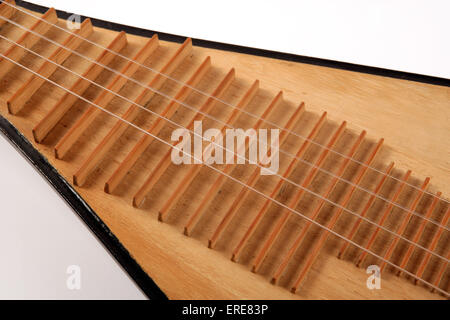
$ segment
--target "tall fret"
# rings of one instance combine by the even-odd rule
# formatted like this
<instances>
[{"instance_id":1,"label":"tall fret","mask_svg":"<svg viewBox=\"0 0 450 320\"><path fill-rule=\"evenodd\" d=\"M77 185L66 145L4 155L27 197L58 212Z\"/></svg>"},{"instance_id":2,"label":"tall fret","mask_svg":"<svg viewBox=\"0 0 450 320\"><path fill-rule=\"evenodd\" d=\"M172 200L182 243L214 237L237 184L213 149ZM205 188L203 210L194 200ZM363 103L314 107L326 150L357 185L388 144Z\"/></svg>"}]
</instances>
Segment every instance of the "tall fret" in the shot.
<instances>
[{"instance_id":1,"label":"tall fret","mask_svg":"<svg viewBox=\"0 0 450 320\"><path fill-rule=\"evenodd\" d=\"M243 248L254 232L267 211L272 202L271 199L276 196L283 185L285 181L282 179L280 179L275 187L272 191L269 197L265 202L263 206L254 219L237 246L235 248L232 255L231 260L236 262L239 258L239 256ZM298 150L294 159L292 159L289 165L281 177L288 178L298 164L299 158L301 158L308 148L312 141L317 135L325 122L327 113L325 111L317 122L312 130L301 146Z\"/></svg>"},{"instance_id":2,"label":"tall fret","mask_svg":"<svg viewBox=\"0 0 450 320\"><path fill-rule=\"evenodd\" d=\"M156 49L159 45L158 37L155 35L143 46L133 59L133 61L129 61L122 69L109 83L106 88L108 90L103 90L95 100L94 104L105 108L115 96L113 93L118 93L128 80L139 68L139 63L143 63ZM93 106L89 106L89 108L85 111L81 117L58 142L54 149L56 159L62 159L72 146L79 138L84 131L95 119L103 111Z\"/></svg>"},{"instance_id":3,"label":"tall fret","mask_svg":"<svg viewBox=\"0 0 450 320\"><path fill-rule=\"evenodd\" d=\"M126 32L120 32L110 44L107 48L102 51L98 56L95 61L90 64L86 71L82 74L82 78L80 78L71 86L70 91L75 93L78 95L83 95L91 83L83 78L93 81L95 81L100 74L104 69L101 65L109 65L116 55L113 53L120 52L127 44ZM53 107L38 124L34 127L32 131L35 141L40 143L57 124L78 99L75 95L66 92L64 95Z\"/></svg>"},{"instance_id":4,"label":"tall fret","mask_svg":"<svg viewBox=\"0 0 450 320\"><path fill-rule=\"evenodd\" d=\"M380 139L379 143L375 147L368 159L365 161L364 165L359 167L358 173L353 185L343 198L341 202L339 203L340 207L336 213L332 214L332 217L326 226L328 230L322 230L321 231L321 235L318 241L314 244L313 248L308 256L304 265L297 279L291 289L292 292L295 293L306 276L320 252L326 241L330 233L327 231L333 229L342 213L344 209L349 203L356 189L357 185L359 185L366 173L368 168L372 163L381 147L385 139Z\"/></svg>"},{"instance_id":5,"label":"tall fret","mask_svg":"<svg viewBox=\"0 0 450 320\"><path fill-rule=\"evenodd\" d=\"M76 33L67 36L61 45L57 47L49 57L49 61L45 61L41 66L37 72L42 78L35 75L31 75L7 102L8 111L13 114L17 114L43 84L46 82L45 79L50 77L57 69L71 54L70 50L74 50L79 47L82 42L82 38L87 37L94 31L90 19L86 19L75 32Z\"/></svg>"},{"instance_id":6,"label":"tall fret","mask_svg":"<svg viewBox=\"0 0 450 320\"><path fill-rule=\"evenodd\" d=\"M52 24L56 23L57 19L56 11L52 8L51 8L42 16L42 20L37 20L29 29L29 31L25 31L17 41L15 41L15 44L11 44L7 50L2 54L7 57L15 61L19 61L25 54L26 50L17 45L21 45L27 48L31 48L41 39L37 34L43 35L49 30ZM2 78L13 68L14 64L6 59L0 56L0 79Z\"/></svg>"},{"instance_id":7,"label":"tall fret","mask_svg":"<svg viewBox=\"0 0 450 320\"><path fill-rule=\"evenodd\" d=\"M178 49L172 57L161 70L160 73L157 73L147 86L155 90L155 92L146 88L142 90L138 97L135 99L134 104L129 104L127 109L120 119L114 125L103 139L90 154L78 170L73 177L74 184L80 186L85 183L89 174L97 167L104 156L125 131L128 127L128 124L124 121L132 122L141 110L138 106L145 106L155 94L156 90L159 90L167 80L167 75L171 75L192 52L192 43L191 39L187 39L183 45Z\"/></svg>"},{"instance_id":8,"label":"tall fret","mask_svg":"<svg viewBox=\"0 0 450 320\"><path fill-rule=\"evenodd\" d=\"M205 195L193 214L190 217L184 228L184 234L189 236L206 209L209 205L213 198L213 197L225 181L225 175L219 175L214 182ZM254 131L255 130L259 129L263 122L263 120L267 119L270 115L281 102L282 100L282 94L281 90L278 94L264 111L264 112L260 119L256 123L253 127ZM231 173L234 168L236 164L227 164L222 172L227 175ZM250 146L250 143L245 146L237 146L246 150L242 154L246 154ZM241 150L237 150L237 154L239 154Z\"/></svg>"},{"instance_id":9,"label":"tall fret","mask_svg":"<svg viewBox=\"0 0 450 320\"><path fill-rule=\"evenodd\" d=\"M149 193L171 163L171 156L172 148L170 148L163 158L160 161L150 174L147 179L138 191L133 198L133 206L138 207L144 200L147 194ZM231 69L222 81L213 92L212 97L207 99L205 103L194 116L189 124L186 128L189 130L192 130L195 122L203 119L205 113L208 113L217 102L216 98L221 98L231 84L235 77L235 70ZM175 146L176 142L171 145Z\"/></svg>"},{"instance_id":10,"label":"tall fret","mask_svg":"<svg viewBox=\"0 0 450 320\"><path fill-rule=\"evenodd\" d=\"M325 203L325 199L328 199L331 194L335 188L338 182L342 178L348 167L350 163L350 158L352 158L357 151L364 139L366 135L366 131L362 131L360 135L348 152L337 172L335 177L329 182L328 187L322 196L323 198L316 207L310 217L313 221L317 218L321 210ZM300 246L305 238L308 231L312 224L312 221L305 221L305 224L302 229L299 235L293 243L288 252L282 260L282 261L278 268L273 275L271 281L275 284L284 271L294 254Z\"/></svg>"},{"instance_id":11,"label":"tall fret","mask_svg":"<svg viewBox=\"0 0 450 320\"><path fill-rule=\"evenodd\" d=\"M246 198L250 191L250 189L246 186L253 187L255 186L261 176L259 167L256 167L245 184L247 185L242 187L240 192L219 224L211 238L209 239L208 244L209 248L214 248L214 247L220 236L225 229L231 221L231 220L244 202ZM302 102L297 109L292 117L288 121L284 127L285 128L280 135L280 148L284 142L287 138L289 134L288 132L293 129L296 124L298 120L304 112L304 103ZM268 154L272 153L272 149L268 149Z\"/></svg>"},{"instance_id":12,"label":"tall fret","mask_svg":"<svg viewBox=\"0 0 450 320\"><path fill-rule=\"evenodd\" d=\"M169 211L172 207L184 193L196 176L200 170L204 166L200 165L197 165L190 168L190 169L184 177L180 179L180 182L168 198L163 206L159 211L158 216L158 220L163 221L167 216ZM233 110L233 111L227 120L225 125L221 129L222 136L228 126L232 126L239 116L242 110L246 108L256 94L259 88L259 82L260 81L256 80L239 102L237 108Z\"/></svg>"},{"instance_id":13,"label":"tall fret","mask_svg":"<svg viewBox=\"0 0 450 320\"><path fill-rule=\"evenodd\" d=\"M200 82L211 66L211 58L208 56L193 75L175 96L161 113L161 117L158 118L155 121L147 131L150 135L144 134L134 147L128 154L105 184L104 190L108 193L112 193L122 180L127 173L146 149L154 140L153 136L157 136L165 125L165 121L162 117L169 118L175 113L179 106L179 103L185 101L193 91L193 87Z\"/></svg>"}]
</instances>

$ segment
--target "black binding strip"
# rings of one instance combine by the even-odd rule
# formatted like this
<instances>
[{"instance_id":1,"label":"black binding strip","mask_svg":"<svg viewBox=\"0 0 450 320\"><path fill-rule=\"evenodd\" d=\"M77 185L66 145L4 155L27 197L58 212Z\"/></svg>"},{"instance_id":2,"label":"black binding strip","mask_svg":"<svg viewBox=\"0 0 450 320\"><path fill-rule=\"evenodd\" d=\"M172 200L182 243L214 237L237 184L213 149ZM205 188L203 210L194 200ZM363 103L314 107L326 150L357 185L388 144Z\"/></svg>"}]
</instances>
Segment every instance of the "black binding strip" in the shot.
<instances>
[{"instance_id":1,"label":"black binding strip","mask_svg":"<svg viewBox=\"0 0 450 320\"><path fill-rule=\"evenodd\" d=\"M193 45L203 47L228 51L289 61L340 69L357 72L370 74L393 78L413 81L450 87L450 79L430 76L387 69L337 61L299 55L235 45L206 40L192 38ZM124 31L128 33L145 37L150 37L157 33L161 40L182 43L187 37L156 31L124 25L94 18L90 18L93 25L99 27L116 31ZM17 5L36 12L43 13L49 9L43 6L20 0L16 0ZM58 17L62 19L67 19L74 13L70 13L60 10L56 10ZM86 16L81 16L82 20L86 19Z\"/></svg>"},{"instance_id":2,"label":"black binding strip","mask_svg":"<svg viewBox=\"0 0 450 320\"><path fill-rule=\"evenodd\" d=\"M167 300L167 297L155 283L132 257L128 251L115 236L108 227L92 209L48 161L44 156L39 153L30 143L7 119L0 115L0 132L10 140L14 147L19 150L25 157L48 181L51 185L62 197L88 226L95 235L109 251L112 255L125 270L149 299L160 300Z\"/></svg>"}]
</instances>

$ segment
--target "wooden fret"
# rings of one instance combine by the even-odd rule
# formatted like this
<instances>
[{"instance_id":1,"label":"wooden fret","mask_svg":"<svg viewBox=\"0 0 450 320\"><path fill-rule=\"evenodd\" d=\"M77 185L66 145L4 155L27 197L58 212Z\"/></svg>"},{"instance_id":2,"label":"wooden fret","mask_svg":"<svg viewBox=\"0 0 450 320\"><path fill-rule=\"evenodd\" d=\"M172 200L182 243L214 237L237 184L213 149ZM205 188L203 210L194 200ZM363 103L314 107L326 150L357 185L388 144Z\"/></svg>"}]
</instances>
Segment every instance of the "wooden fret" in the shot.
<instances>
[{"instance_id":1,"label":"wooden fret","mask_svg":"<svg viewBox=\"0 0 450 320\"><path fill-rule=\"evenodd\" d=\"M390 214L395 204L402 192L405 186L407 181L411 174L411 170L408 170L402 179L394 195L390 201L388 205L384 211L381 218L378 222L378 226L383 226L386 220ZM376 227L369 240L365 247L366 250L370 250L377 237L378 234L381 229L380 227ZM362 265L367 255L367 251L363 251L358 259L356 264L358 267Z\"/></svg>"},{"instance_id":2,"label":"wooden fret","mask_svg":"<svg viewBox=\"0 0 450 320\"><path fill-rule=\"evenodd\" d=\"M99 54L95 61L91 63L87 70L82 75L83 78L79 78L72 86L69 91L81 96L92 83L87 80L95 81L100 74L104 69L101 65L107 65L116 57L115 52L120 52L127 44L126 32L120 32L105 50ZM38 124L34 127L32 131L35 141L40 143L56 125L78 99L78 97L67 92L54 106Z\"/></svg>"},{"instance_id":3,"label":"wooden fret","mask_svg":"<svg viewBox=\"0 0 450 320\"><path fill-rule=\"evenodd\" d=\"M145 182L138 191L133 198L133 206L138 207L144 200L149 191L150 191L160 178L171 163L171 160L170 160L172 149L169 149L168 151L158 164L153 170ZM194 122L201 120L204 118L204 114L209 112L216 103L218 101L214 98L221 98L231 84L235 77L235 70L231 69L222 81L217 87L210 98L208 99L194 116L189 124L186 128L189 130L193 130ZM176 143L172 144L175 145Z\"/></svg>"},{"instance_id":4,"label":"wooden fret","mask_svg":"<svg viewBox=\"0 0 450 320\"><path fill-rule=\"evenodd\" d=\"M414 235L412 241L414 243L409 243L404 257L403 258L399 266L404 269L407 265L413 252L416 247L414 244L418 243L419 239L420 239L425 228L427 222L430 218L437 204L442 193L438 192L434 198L433 196L433 200L426 213L421 219L421 222L418 229L414 230ZM402 270L398 270L397 274L399 277L402 273Z\"/></svg>"},{"instance_id":5,"label":"wooden fret","mask_svg":"<svg viewBox=\"0 0 450 320\"><path fill-rule=\"evenodd\" d=\"M392 171L394 167L394 162L391 162L382 176L378 184L373 193L368 200L365 206L360 215L353 225L353 226L346 239L352 240L355 235L358 231L361 224L363 220L361 218L365 217L375 201L377 197L380 193L388 177ZM343 258L344 255L350 243L345 240L338 254L338 258Z\"/></svg>"},{"instance_id":6,"label":"wooden fret","mask_svg":"<svg viewBox=\"0 0 450 320\"><path fill-rule=\"evenodd\" d=\"M158 37L155 35L145 44L132 60L128 62L116 76L111 80L107 86L108 91L105 90L95 99L94 104L105 108L115 96L113 93L118 93L128 80L127 78L131 77L139 68L139 63L143 63L156 49L159 46ZM84 131L102 111L94 106L90 106L82 116L58 142L54 149L55 157L58 159L62 159L72 146L78 139Z\"/></svg>"},{"instance_id":7,"label":"wooden fret","mask_svg":"<svg viewBox=\"0 0 450 320\"><path fill-rule=\"evenodd\" d=\"M6 19L9 19L14 15L15 11L15 7L12 7L6 4L5 3L5 2L15 6L15 1L13 0L4 0L0 5L0 27L6 23L7 23L7 20ZM1 19L1 17L7 18L5 19Z\"/></svg>"},{"instance_id":8,"label":"wooden fret","mask_svg":"<svg viewBox=\"0 0 450 320\"><path fill-rule=\"evenodd\" d=\"M45 79L50 77L56 70L71 54L70 50L74 50L83 42L82 38L88 37L93 32L93 28L90 19L86 19L76 31L72 34L67 36L62 45L57 47L50 56L48 61L44 62L37 72L41 77L32 74L28 79L13 95L7 102L8 110L11 114L16 114L22 109L25 104L46 81Z\"/></svg>"},{"instance_id":9,"label":"wooden fret","mask_svg":"<svg viewBox=\"0 0 450 320\"><path fill-rule=\"evenodd\" d=\"M394 238L384 256L384 259L389 260L398 244L400 237L404 232L412 216L412 213L416 210L417 206L423 195L430 181L430 177L427 177L422 185L413 202L409 208L409 212L403 212L404 216L401 224L397 231L397 235L400 235ZM382 272L386 265L386 261L381 261L380 272Z\"/></svg>"},{"instance_id":10,"label":"wooden fret","mask_svg":"<svg viewBox=\"0 0 450 320\"><path fill-rule=\"evenodd\" d=\"M214 247L220 236L225 229L231 221L235 214L237 212L247 196L250 190L249 187L254 187L258 181L261 176L260 173L260 168L256 167L253 172L249 179L247 180L246 185L247 187L242 187L241 191L217 227L212 236L208 241L208 248L214 248ZM298 119L300 118L304 111L304 104L303 101L295 111L294 115L290 118L284 127L284 129L280 135L279 142L281 147L289 134L289 131L291 131L297 123ZM272 150L268 149L268 154L271 154Z\"/></svg>"},{"instance_id":11,"label":"wooden fret","mask_svg":"<svg viewBox=\"0 0 450 320\"><path fill-rule=\"evenodd\" d=\"M444 231L443 227L446 227L449 219L450 217L450 206L447 210L440 223L440 227L437 228L437 232L434 235L432 240L427 248L430 251L434 252L442 235ZM428 265L431 258L431 253L426 251L415 274L418 278L422 278L424 272ZM417 284L418 280L414 278L414 282Z\"/></svg>"},{"instance_id":12,"label":"wooden fret","mask_svg":"<svg viewBox=\"0 0 450 320\"><path fill-rule=\"evenodd\" d=\"M29 29L29 31L24 31L20 38L10 45L6 51L2 54L7 57L15 61L19 61L26 53L26 50L17 45L20 45L24 47L29 49L33 47L40 39L40 37L34 33L43 35L50 29L52 24L56 23L57 19L56 11L52 8L51 8L42 16L42 20L37 20ZM0 56L0 79L4 77L14 66L14 64Z\"/></svg>"},{"instance_id":13,"label":"wooden fret","mask_svg":"<svg viewBox=\"0 0 450 320\"><path fill-rule=\"evenodd\" d=\"M305 189L307 189L314 179L325 160L326 160L331 148L335 145L342 135L347 125L345 120L336 131L327 144L314 164L309 168L307 176L302 180L301 186L290 200L288 206L289 209L295 210L295 209L305 193ZM252 272L257 272L263 261L269 251L285 225L292 211L283 208L276 224L269 236L258 253L252 265Z\"/></svg>"},{"instance_id":14,"label":"wooden fret","mask_svg":"<svg viewBox=\"0 0 450 320\"><path fill-rule=\"evenodd\" d=\"M366 135L366 131L362 131L362 132L349 151L346 156L338 170L335 177L331 180L326 191L321 195L323 198L316 207L310 217L311 221L305 221L305 225L299 235L293 243L287 254L286 254L278 268L275 272L272 277L272 283L276 283L284 271L292 257L299 247L305 238L308 231L312 224L312 220L314 222L321 211L326 202L325 199L328 199L330 195L334 190L338 182L342 179L345 172L347 168L350 163L350 159L354 156L364 139Z\"/></svg>"},{"instance_id":15,"label":"wooden fret","mask_svg":"<svg viewBox=\"0 0 450 320\"><path fill-rule=\"evenodd\" d=\"M385 139L381 139L375 147L368 159L364 163L364 165L360 166L355 181L353 181L354 184L342 199L341 203L339 203L340 207L336 213L331 215L332 217L326 226L329 230L332 230L339 219L344 209L348 204L352 198L354 192L364 177L366 173L368 168L372 163L379 151ZM330 233L326 230L321 230L321 235L318 241L316 241L313 248L308 256L304 265L297 279L291 289L292 292L295 293L306 276L320 252L326 241Z\"/></svg>"},{"instance_id":16,"label":"wooden fret","mask_svg":"<svg viewBox=\"0 0 450 320\"><path fill-rule=\"evenodd\" d=\"M91 153L74 175L73 180L74 184L79 186L84 184L88 176L98 165L105 155L116 142L128 127L128 122L132 122L141 110L138 106L145 106L155 94L156 91L152 91L148 89L144 89L134 101L135 104L130 104L125 112L110 130L104 138ZM168 79L166 75L171 75L192 51L192 43L191 39L187 39L180 47L159 73L157 73L147 86L155 90L159 90Z\"/></svg>"},{"instance_id":17,"label":"wooden fret","mask_svg":"<svg viewBox=\"0 0 450 320\"><path fill-rule=\"evenodd\" d=\"M297 165L299 157L300 159L308 148L312 141L317 135L324 123L325 122L327 113L324 112L306 139L297 152L295 157L290 163L288 167L281 177L287 179ZM270 199L267 199L263 206L254 219L252 223L241 240L237 246L234 250L232 255L231 260L237 262L240 254L243 248L256 229L272 202ZM281 178L271 193L269 197L274 198L278 193L285 181Z\"/></svg>"},{"instance_id":18,"label":"wooden fret","mask_svg":"<svg viewBox=\"0 0 450 320\"><path fill-rule=\"evenodd\" d=\"M153 136L157 136L164 126L166 121L162 117L169 118L176 112L179 106L179 103L184 102L192 92L194 87L200 82L211 66L211 58L208 56L187 82L187 85L182 87L175 96L175 98L170 101L162 112L160 118L157 118L153 124L147 132L152 135L144 134L134 147L128 154L110 178L105 184L104 191L107 193L112 193L122 180L126 174L132 167L139 157L154 140Z\"/></svg>"},{"instance_id":19,"label":"wooden fret","mask_svg":"<svg viewBox=\"0 0 450 320\"><path fill-rule=\"evenodd\" d=\"M218 191L225 181L225 175L219 175L215 181L209 189L203 198L199 205L195 211L190 217L188 221L184 227L184 234L189 236L206 209L211 202L214 196ZM252 129L256 130L259 129L264 119L267 119L277 106L279 106L282 101L283 93L280 91L265 110L261 117L255 124ZM232 164L227 164L223 170L224 174L229 175L234 168L236 164L234 163ZM245 150L243 153L245 156L250 146L250 142L244 146L237 146ZM237 154L240 154L241 150L237 149Z\"/></svg>"},{"instance_id":20,"label":"wooden fret","mask_svg":"<svg viewBox=\"0 0 450 320\"><path fill-rule=\"evenodd\" d=\"M159 209L158 219L163 222L166 217L169 211L172 207L184 193L189 186L192 181L198 173L203 166L202 165L198 165L192 167L186 175L181 179L179 184L160 210ZM237 119L241 113L241 110L246 108L246 107L251 101L257 92L259 88L259 82L260 81L256 80L239 102L236 109L234 109L226 122L226 124L222 127L221 132L222 136L224 134L227 127L232 126Z\"/></svg>"}]
</instances>

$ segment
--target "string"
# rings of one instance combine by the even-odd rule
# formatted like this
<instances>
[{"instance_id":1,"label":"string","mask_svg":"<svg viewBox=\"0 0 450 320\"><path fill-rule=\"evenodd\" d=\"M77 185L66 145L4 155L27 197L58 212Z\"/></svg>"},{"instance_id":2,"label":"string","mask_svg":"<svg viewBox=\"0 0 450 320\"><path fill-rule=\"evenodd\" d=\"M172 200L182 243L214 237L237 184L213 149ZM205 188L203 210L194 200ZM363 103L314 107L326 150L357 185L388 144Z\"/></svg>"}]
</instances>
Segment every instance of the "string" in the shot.
<instances>
[{"instance_id":1,"label":"string","mask_svg":"<svg viewBox=\"0 0 450 320\"><path fill-rule=\"evenodd\" d=\"M310 218L296 210L292 209L279 201L268 196L254 188L212 166L208 164L204 164L220 174L224 175L231 180L255 192L263 197L305 219L321 228L366 252L399 270L430 286L447 296L450 296L450 294L445 291L399 266L371 251L331 229ZM0 56L20 67L30 72L44 80L69 93L104 112L124 122L138 130L153 137L155 139L177 150L189 156L194 160L199 160L194 156L180 148L170 144L164 140L148 132L136 125L123 119L119 116L107 110L85 98L77 94L57 83L43 76L29 68L0 53ZM401 238L404 240L411 243L448 263L449 260L407 239ZM357 214L351 213L357 216L362 217Z\"/></svg>"},{"instance_id":2,"label":"string","mask_svg":"<svg viewBox=\"0 0 450 320\"><path fill-rule=\"evenodd\" d=\"M197 133L188 129L170 119L167 118L149 109L147 109L143 106L109 89L104 87L81 75L31 50L1 35L0 38L1 38L20 47L29 52L45 60L70 73L87 81L104 90L109 92L147 112L148 112L178 127L186 130L197 136L202 137ZM355 213L348 209L309 189L278 174L275 174L281 179L288 182L309 193L353 215L357 216L366 221L402 239L412 243L411 241L384 227L370 220ZM241 155L218 144L211 140L207 140L226 151L231 152L237 157L247 161L248 159ZM447 228L436 222L428 220L443 229L447 229ZM261 169L265 168L258 163L254 164ZM127 123L131 123L121 118L120 119ZM428 249L421 247L425 250Z\"/></svg>"},{"instance_id":3,"label":"string","mask_svg":"<svg viewBox=\"0 0 450 320\"><path fill-rule=\"evenodd\" d=\"M90 82L96 86L104 90L115 94L113 91L102 86L67 68L54 62L47 58L5 37L0 34L0 38L1 38L20 47L41 58L72 74L85 80ZM357 216L366 221L394 235L398 236L397 234L390 230L382 226L377 224L372 221L353 212L326 198L321 195L314 192L296 183L292 182L291 183L297 186L305 191L310 193L316 196L333 205L337 206L341 208L345 211L352 214ZM164 117L153 111L146 109L142 106L118 94L116 94L119 97L130 103L131 103L144 110L173 124L174 125L187 130L195 135L199 135L198 134L185 128L177 123L169 119ZM244 159L245 160L249 160L240 155L233 152L236 156ZM230 152L232 150L227 149L222 146L218 146ZM414 243L407 239L400 236L399 238ZM131 123L129 122L121 118L122 122ZM286 181L290 181L283 177L278 176ZM257 164L261 169L263 168L261 165ZM439 224L438 227L445 228ZM426 250L425 248L422 249Z\"/></svg>"},{"instance_id":4,"label":"string","mask_svg":"<svg viewBox=\"0 0 450 320\"><path fill-rule=\"evenodd\" d=\"M20 25L20 24L3 17L0 17L16 26L34 34L40 38L52 43L82 58L98 65L107 70L119 75L124 78L141 86L167 99L172 100L189 109L205 116L228 127L234 128L221 120L214 117L183 102L176 99L138 81L119 72L88 57L61 44ZM421 219L427 220L429 222L450 232L450 229L445 226L441 226L439 222L433 220L433 219L424 217L416 212L397 203L393 202L389 199L384 197L356 184L305 160L281 149L279 151L309 166L316 168L320 171L367 193L402 210L406 213L410 213ZM121 98L135 105L141 109L144 110L164 119L169 122L173 123L172 121L152 111L147 109L143 106L139 105L115 92L103 87L99 86L100 87L116 96ZM300 188L305 189L302 186L294 182L287 177L283 177L279 174L275 174L281 179ZM16 43L19 46L30 52L31 52L52 63L55 64L54 62ZM209 139L201 138L227 151L232 152L229 150ZM95 85L98 86L98 84L77 74L78 76ZM368 168L370 168L367 165L359 161L354 161ZM343 154L343 157L349 159L354 159ZM445 199L437 197L443 202L447 202ZM418 188L408 183L405 183L416 189ZM324 146L325 149L332 151L334 150ZM383 175L387 175L384 172L377 170L379 172ZM436 196L430 192L426 192L434 197ZM257 118L263 121L267 122L265 119ZM314 143L318 145L322 147L320 143ZM244 110L236 107L237 110ZM341 153L335 152L336 154L341 155ZM397 177L394 180L400 181ZM59 65L58 66L65 69L63 66ZM243 160L248 160L244 156ZM184 83L177 80L178 83ZM226 103L228 106L233 106L227 103ZM307 140L312 141L309 137ZM8 41L10 39L3 38ZM66 69L68 71L74 73L70 70ZM162 75L164 74L157 72ZM176 125L180 127L177 123Z\"/></svg>"},{"instance_id":5,"label":"string","mask_svg":"<svg viewBox=\"0 0 450 320\"><path fill-rule=\"evenodd\" d=\"M262 120L257 115L237 107L217 97L211 95L170 76L138 62L112 50L79 35L45 20L40 17L35 15L16 6L6 3L9 6L16 8L17 10L53 26L59 29L93 45L108 51L121 58L131 62L160 75L170 80L187 87L194 91L211 99L213 99L225 105L238 110L258 120ZM349 159L349 160L378 173L384 175L385 173L378 169L339 152L321 144L320 143L285 128L281 127L277 124L265 119L262 119L264 122L290 134L294 135L304 140L307 140L323 149L324 148L342 157ZM341 180L359 189L364 190L364 189L342 178ZM408 182L404 183L414 189L419 191L420 188ZM388 177L398 182L401 182L399 178L388 174ZM371 194L387 202L390 200L379 195ZM450 204L450 200L441 197L437 197L442 201ZM318 167L318 169L337 178L332 173ZM400 206L394 203L394 205L410 213L409 209ZM428 190L423 193L436 197L437 196ZM302 159L297 159L313 167L314 165ZM370 193L369 189L364 191ZM183 103L179 102L179 104L184 105ZM43 36L39 35L37 36L41 37Z\"/></svg>"}]
</instances>

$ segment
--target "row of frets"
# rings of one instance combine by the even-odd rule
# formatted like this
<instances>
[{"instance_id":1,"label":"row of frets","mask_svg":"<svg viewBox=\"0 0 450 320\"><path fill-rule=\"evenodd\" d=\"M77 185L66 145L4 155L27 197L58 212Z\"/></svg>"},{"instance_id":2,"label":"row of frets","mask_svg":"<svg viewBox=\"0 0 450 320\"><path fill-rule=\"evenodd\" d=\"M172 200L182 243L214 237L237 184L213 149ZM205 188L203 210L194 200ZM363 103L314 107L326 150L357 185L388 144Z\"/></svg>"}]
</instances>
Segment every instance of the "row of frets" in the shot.
<instances>
[{"instance_id":1,"label":"row of frets","mask_svg":"<svg viewBox=\"0 0 450 320\"><path fill-rule=\"evenodd\" d=\"M155 90L144 89L128 107L126 111L85 160L73 176L74 185L82 186L128 127L128 122L135 120L140 110L156 93L168 78L162 75L171 75L192 51L192 42L188 38L147 85ZM92 104L60 140L54 148L56 158L62 159L90 125L103 111L97 107L106 108L137 70L158 47L158 38L155 34L108 83L105 90L96 97ZM113 59L127 44L126 34L121 32L91 64L67 92L32 130L36 142L41 143L69 110L90 85ZM105 184L105 192L112 194L165 125L165 118L171 118L180 106L181 102L185 101L210 68L210 59L208 56L168 103L152 125L123 160ZM41 77L32 74L17 91L7 100L9 113L16 114L56 70L71 54L93 31L90 20L86 19L74 34L68 33L64 42L47 58L53 62L45 61L37 71ZM300 183L301 187L294 194L283 208L252 264L252 271L257 272L294 211L326 159L346 128L344 121L330 137L328 143ZM375 158L383 143L383 138L374 147L351 180L352 185L338 201L339 208L331 216L317 240L310 249L298 276L292 287L292 291L296 291L308 273L330 234L327 230L332 230L335 226ZM327 201L339 182L365 138L367 132L363 131L356 140L337 169L334 178L327 182L326 190L321 194L323 198L316 206L286 254L272 276L272 282L276 283L301 245ZM21 47L32 48L40 39L36 34L43 35L58 21L55 10L50 8L39 20L2 54L15 61L19 61L27 52ZM240 185L240 191L210 238L208 247L213 248L248 197L260 178L260 167L256 167L249 178ZM225 174L217 177L184 227L184 234L190 235L233 170L235 164L227 164L222 170ZM232 254L232 260L237 261L244 248L266 214L285 183L281 178L271 192ZM138 208L171 164L171 147L167 152L153 169L144 183L133 198L133 205ZM159 221L165 221L173 207L205 165L194 165L182 176L178 185L159 211ZM192 117L187 129L192 130L195 121L202 120L225 93L234 79L235 73L233 68L225 76L206 101ZM420 239L441 195L439 192L429 206L404 253L399 266L405 269ZM319 119L281 176L288 179L326 121L326 112ZM231 113L222 128L222 132L233 125L258 91L259 82L255 81ZM395 232L402 237L413 215L431 180L427 178L418 191ZM377 224L382 227L391 213L411 174L408 170L401 180ZM372 194L359 215L365 217L379 194L394 167L392 162L385 170ZM285 142L289 132L298 122L304 110L303 102L285 124L280 136L280 146ZM252 127L257 130L283 100L281 91L265 109L260 119ZM376 227L370 235L357 260L357 266L363 263L382 228ZM420 279L433 256L426 251L414 273ZM428 245L427 249L433 252L446 230L439 226ZM394 237L382 257L389 262L400 241L400 237ZM447 263L444 259L435 275L432 283L438 287L447 269ZM356 219L345 237L352 241L364 220ZM4 59L0 59L0 79L15 65ZM14 10L3 3L0 7L0 15L8 19L12 18ZM343 256L349 245L349 241L344 241L339 251L339 257ZM439 223L446 227L450 212L449 208ZM382 260L381 269L385 269L386 263ZM7 21L0 20L0 26Z\"/></svg>"}]
</instances>

